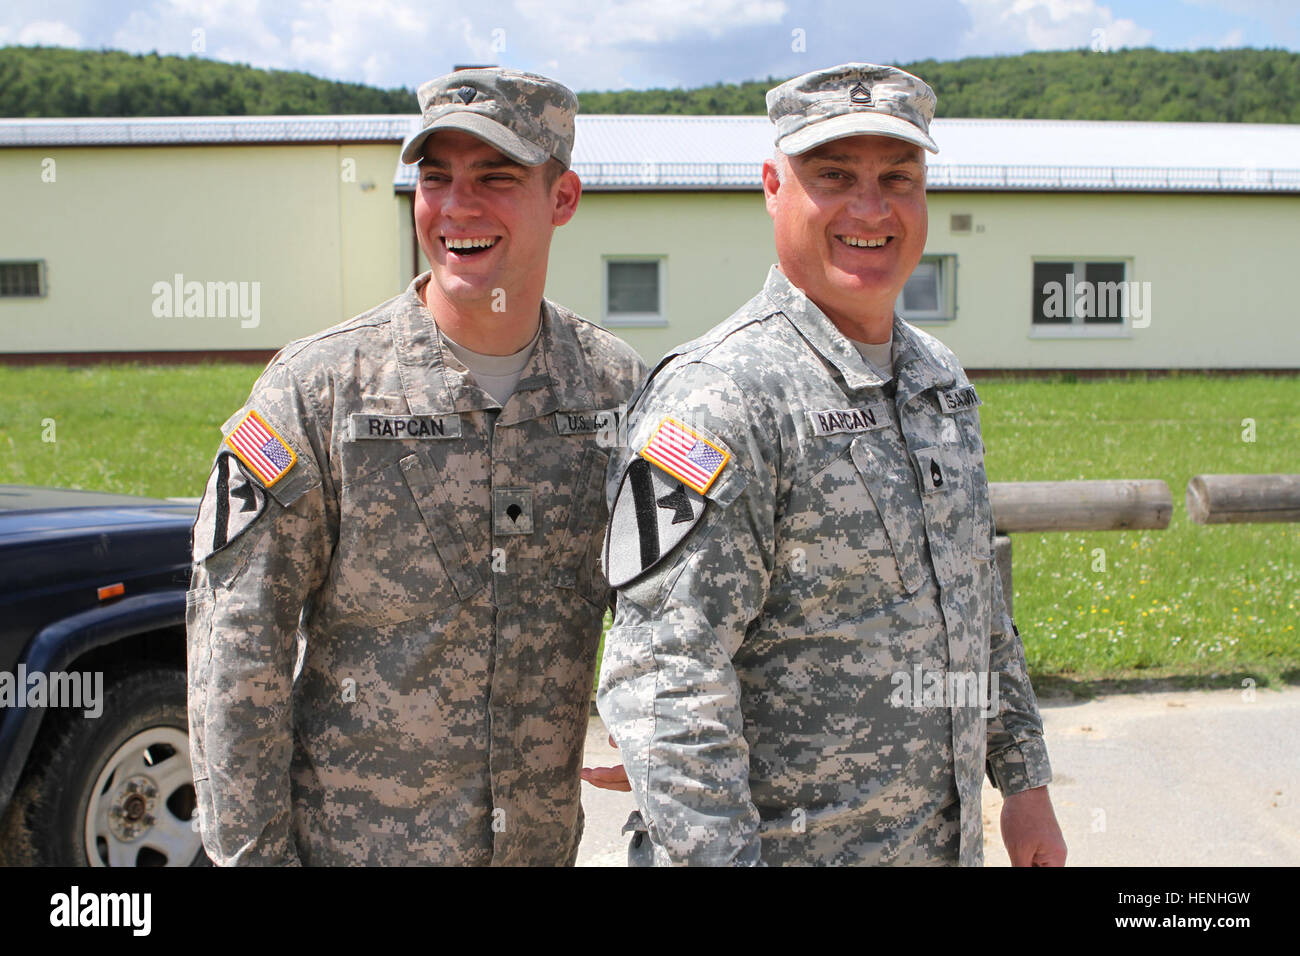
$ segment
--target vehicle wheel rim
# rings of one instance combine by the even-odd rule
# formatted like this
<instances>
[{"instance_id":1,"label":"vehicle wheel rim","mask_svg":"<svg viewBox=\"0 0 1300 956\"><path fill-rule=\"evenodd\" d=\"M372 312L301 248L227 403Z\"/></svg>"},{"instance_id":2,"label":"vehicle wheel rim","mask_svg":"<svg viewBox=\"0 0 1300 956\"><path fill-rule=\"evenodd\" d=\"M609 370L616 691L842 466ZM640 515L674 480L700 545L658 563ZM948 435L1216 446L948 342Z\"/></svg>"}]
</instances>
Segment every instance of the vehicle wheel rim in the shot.
<instances>
[{"instance_id":1,"label":"vehicle wheel rim","mask_svg":"<svg viewBox=\"0 0 1300 956\"><path fill-rule=\"evenodd\" d=\"M154 727L132 736L112 753L97 777L87 805L84 826L84 853L90 866L189 866L201 847L201 837L192 818L196 803L187 735L174 727Z\"/></svg>"}]
</instances>

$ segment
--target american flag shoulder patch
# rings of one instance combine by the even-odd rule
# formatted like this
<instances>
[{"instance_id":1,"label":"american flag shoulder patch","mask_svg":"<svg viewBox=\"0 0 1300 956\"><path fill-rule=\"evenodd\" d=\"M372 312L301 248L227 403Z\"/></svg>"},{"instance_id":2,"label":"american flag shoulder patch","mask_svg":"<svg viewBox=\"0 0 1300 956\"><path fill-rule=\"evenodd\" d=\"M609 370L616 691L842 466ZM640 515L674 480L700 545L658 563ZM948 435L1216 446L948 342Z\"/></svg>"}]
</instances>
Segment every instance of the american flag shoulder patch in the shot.
<instances>
[{"instance_id":1,"label":"american flag shoulder patch","mask_svg":"<svg viewBox=\"0 0 1300 956\"><path fill-rule=\"evenodd\" d=\"M297 457L290 446L278 434L256 411L251 409L226 437L225 443L267 488L272 486L286 474L296 463Z\"/></svg>"},{"instance_id":2,"label":"american flag shoulder patch","mask_svg":"<svg viewBox=\"0 0 1300 956\"><path fill-rule=\"evenodd\" d=\"M721 473L731 457L730 453L673 418L667 416L660 423L646 445L639 453L642 457L669 473L700 494L705 493Z\"/></svg>"}]
</instances>

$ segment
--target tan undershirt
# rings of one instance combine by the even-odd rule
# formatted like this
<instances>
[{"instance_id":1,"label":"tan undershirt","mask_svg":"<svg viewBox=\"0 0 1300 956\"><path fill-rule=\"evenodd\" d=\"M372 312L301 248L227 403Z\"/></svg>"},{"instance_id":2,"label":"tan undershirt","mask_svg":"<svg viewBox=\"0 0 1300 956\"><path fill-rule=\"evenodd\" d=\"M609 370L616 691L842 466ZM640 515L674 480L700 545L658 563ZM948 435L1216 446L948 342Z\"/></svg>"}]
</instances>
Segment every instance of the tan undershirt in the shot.
<instances>
[{"instance_id":1,"label":"tan undershirt","mask_svg":"<svg viewBox=\"0 0 1300 956\"><path fill-rule=\"evenodd\" d=\"M481 354L468 349L454 341L442 331L443 338L454 355L463 363L473 376L475 382L503 406L513 393L537 343L540 333L540 325L531 342L521 350L511 355L502 356Z\"/></svg>"},{"instance_id":2,"label":"tan undershirt","mask_svg":"<svg viewBox=\"0 0 1300 956\"><path fill-rule=\"evenodd\" d=\"M883 343L867 343L849 339L863 359L879 372L884 379L889 379L893 377L892 351L892 330L890 339Z\"/></svg>"}]
</instances>

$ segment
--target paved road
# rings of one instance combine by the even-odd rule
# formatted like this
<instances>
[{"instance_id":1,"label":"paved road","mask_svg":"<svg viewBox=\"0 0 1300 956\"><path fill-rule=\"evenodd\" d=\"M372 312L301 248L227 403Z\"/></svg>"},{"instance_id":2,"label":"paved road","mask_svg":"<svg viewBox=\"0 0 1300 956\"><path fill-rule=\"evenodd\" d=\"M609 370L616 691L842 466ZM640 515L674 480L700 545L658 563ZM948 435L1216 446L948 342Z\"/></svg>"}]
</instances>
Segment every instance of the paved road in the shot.
<instances>
[{"instance_id":1,"label":"paved road","mask_svg":"<svg viewBox=\"0 0 1300 956\"><path fill-rule=\"evenodd\" d=\"M1241 689L1117 695L1085 702L1040 701L1055 778L1050 790L1069 850L1069 864L1101 866L1150 865L1300 865L1300 687L1280 691L1256 690L1251 701ZM625 865L627 837L618 833L634 805L630 794L611 793L583 784L586 828L578 859L579 866ZM1000 795L986 784L983 797L986 865L1010 865L999 834ZM618 762L617 751L609 747L600 717L592 717L587 740L587 766L607 766Z\"/></svg>"}]
</instances>

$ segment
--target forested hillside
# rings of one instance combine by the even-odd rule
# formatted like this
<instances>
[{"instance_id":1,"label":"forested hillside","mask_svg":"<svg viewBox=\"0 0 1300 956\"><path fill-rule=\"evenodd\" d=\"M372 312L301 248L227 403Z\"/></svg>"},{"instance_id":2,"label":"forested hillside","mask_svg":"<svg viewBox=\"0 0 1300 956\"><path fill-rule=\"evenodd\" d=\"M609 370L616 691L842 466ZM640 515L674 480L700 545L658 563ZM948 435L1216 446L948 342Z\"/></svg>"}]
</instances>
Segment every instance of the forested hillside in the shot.
<instances>
[{"instance_id":1,"label":"forested hillside","mask_svg":"<svg viewBox=\"0 0 1300 956\"><path fill-rule=\"evenodd\" d=\"M938 116L967 117L1281 123L1300 122L1300 54L1279 50L1211 50L1172 52L1141 49L1108 52L1062 51L941 62L929 60L897 65L925 79L938 93ZM691 90L591 92L581 94L582 111L594 113L764 114L766 90L784 78L770 78L741 84L722 84Z\"/></svg>"},{"instance_id":2,"label":"forested hillside","mask_svg":"<svg viewBox=\"0 0 1300 956\"><path fill-rule=\"evenodd\" d=\"M195 57L137 55L116 51L84 51L61 48L0 47L0 117L73 117L391 113L416 113L416 95L410 90L386 90L317 78L305 73L263 69Z\"/></svg>"},{"instance_id":3,"label":"forested hillside","mask_svg":"<svg viewBox=\"0 0 1300 956\"><path fill-rule=\"evenodd\" d=\"M1140 49L1098 53L1082 50L898 64L926 79L938 92L939 116L1300 123L1300 54L1279 50L1163 51ZM304 73L262 69L199 58L31 47L0 47L0 117L414 113L418 106L412 89L387 90L317 78ZM583 113L762 114L765 91L784 77L690 89L581 92Z\"/></svg>"}]
</instances>

